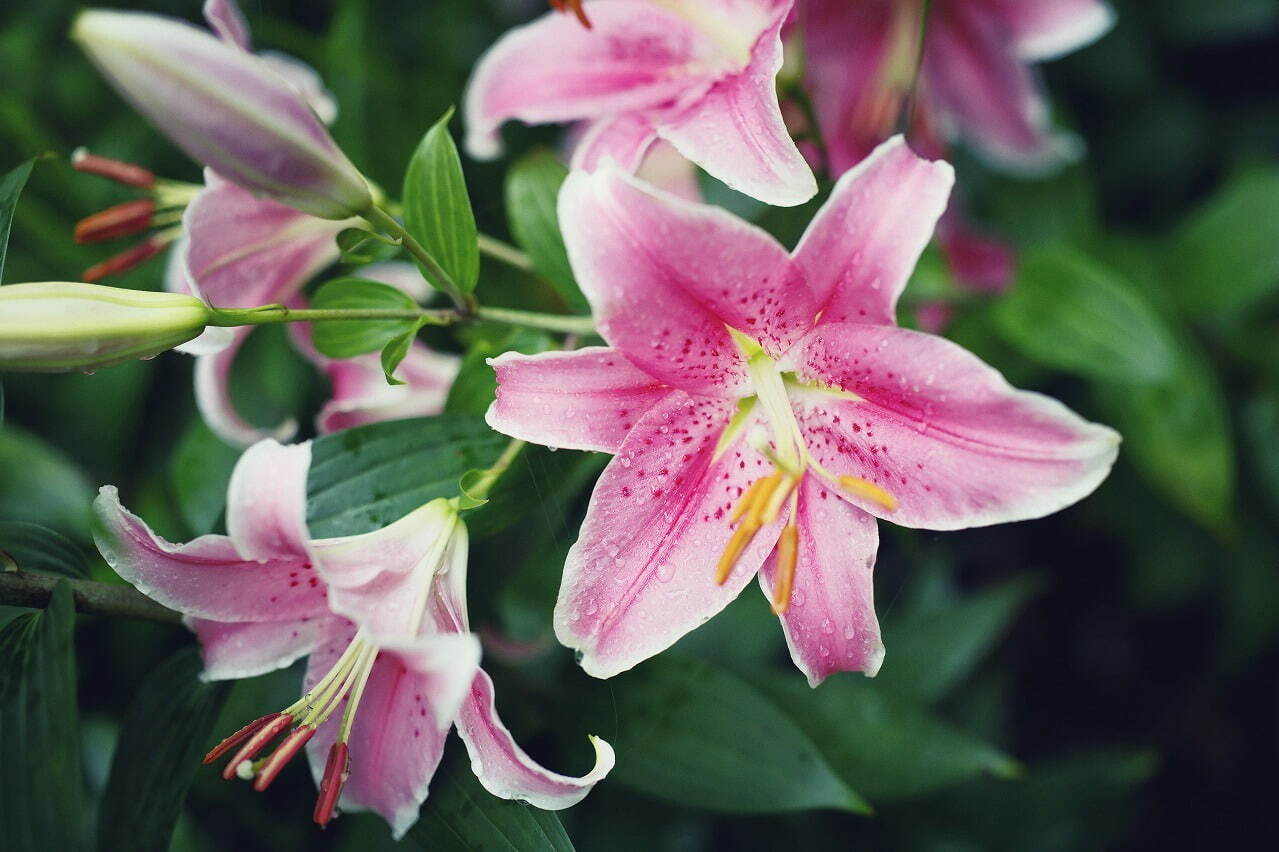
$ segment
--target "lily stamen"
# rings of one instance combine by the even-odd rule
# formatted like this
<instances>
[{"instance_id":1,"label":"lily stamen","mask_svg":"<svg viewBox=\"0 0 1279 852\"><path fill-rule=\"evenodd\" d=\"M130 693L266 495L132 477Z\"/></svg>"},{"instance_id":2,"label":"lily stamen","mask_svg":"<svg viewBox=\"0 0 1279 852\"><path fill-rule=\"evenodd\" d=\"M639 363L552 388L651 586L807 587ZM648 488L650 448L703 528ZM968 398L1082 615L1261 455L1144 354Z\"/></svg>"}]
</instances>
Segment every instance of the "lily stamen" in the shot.
<instances>
[{"instance_id":1,"label":"lily stamen","mask_svg":"<svg viewBox=\"0 0 1279 852\"><path fill-rule=\"evenodd\" d=\"M777 572L772 609L775 614L782 615L788 608L790 603L798 553L798 528L793 519L783 530L777 547Z\"/></svg>"},{"instance_id":2,"label":"lily stamen","mask_svg":"<svg viewBox=\"0 0 1279 852\"><path fill-rule=\"evenodd\" d=\"M582 26L587 29L592 29L592 25L584 10L581 0L548 0L550 6L555 10L562 13L572 12Z\"/></svg>"},{"instance_id":3,"label":"lily stamen","mask_svg":"<svg viewBox=\"0 0 1279 852\"><path fill-rule=\"evenodd\" d=\"M732 513L734 517L741 518L741 522L725 548L716 569L716 582L721 585L726 582L741 554L763 525L763 517L772 496L782 482L784 475L780 470L756 481L744 493Z\"/></svg>"},{"instance_id":4,"label":"lily stamen","mask_svg":"<svg viewBox=\"0 0 1279 852\"><path fill-rule=\"evenodd\" d=\"M868 480L853 476L843 475L838 477L837 481L845 490L856 496L873 501L888 511L895 511L897 504L896 498L889 492L880 486Z\"/></svg>"}]
</instances>

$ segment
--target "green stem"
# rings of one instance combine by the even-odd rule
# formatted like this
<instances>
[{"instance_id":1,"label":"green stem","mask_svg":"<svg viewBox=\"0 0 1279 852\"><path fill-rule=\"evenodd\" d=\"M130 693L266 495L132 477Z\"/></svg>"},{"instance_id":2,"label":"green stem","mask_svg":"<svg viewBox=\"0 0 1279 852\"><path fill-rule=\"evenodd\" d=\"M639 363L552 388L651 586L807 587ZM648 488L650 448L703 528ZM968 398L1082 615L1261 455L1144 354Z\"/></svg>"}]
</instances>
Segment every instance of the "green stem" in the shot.
<instances>
[{"instance_id":1,"label":"green stem","mask_svg":"<svg viewBox=\"0 0 1279 852\"><path fill-rule=\"evenodd\" d=\"M513 439L508 444L494 464L467 489L467 495L478 500L483 500L487 499L492 488L527 444L524 440Z\"/></svg>"},{"instance_id":2,"label":"green stem","mask_svg":"<svg viewBox=\"0 0 1279 852\"><path fill-rule=\"evenodd\" d=\"M534 268L531 258L525 253L505 242L480 232L477 236L479 251L503 263L525 272L533 272Z\"/></svg>"},{"instance_id":3,"label":"green stem","mask_svg":"<svg viewBox=\"0 0 1279 852\"><path fill-rule=\"evenodd\" d=\"M594 321L591 317L545 314L513 309L490 307L478 307L474 315L480 319L567 334L582 335L590 335L595 333Z\"/></svg>"},{"instance_id":4,"label":"green stem","mask_svg":"<svg viewBox=\"0 0 1279 852\"><path fill-rule=\"evenodd\" d=\"M212 309L209 325L225 327L272 324L289 322L335 320L417 320L427 316L430 322L440 325L448 325L462 319L458 313L450 310L398 309L294 309L281 305L270 305L248 309Z\"/></svg>"},{"instance_id":5,"label":"green stem","mask_svg":"<svg viewBox=\"0 0 1279 852\"><path fill-rule=\"evenodd\" d=\"M427 274L453 302L460 313L466 315L474 312L474 302L465 294L451 277L425 248L395 219L379 207L374 206L363 216L370 224L397 239L400 243L419 263Z\"/></svg>"},{"instance_id":6,"label":"green stem","mask_svg":"<svg viewBox=\"0 0 1279 852\"><path fill-rule=\"evenodd\" d=\"M57 584L64 580L70 582L76 611L89 614L129 617L173 624L181 624L181 615L152 600L130 586L103 583L89 580L68 578L20 571L0 571L0 604L37 608L46 607Z\"/></svg>"}]
</instances>

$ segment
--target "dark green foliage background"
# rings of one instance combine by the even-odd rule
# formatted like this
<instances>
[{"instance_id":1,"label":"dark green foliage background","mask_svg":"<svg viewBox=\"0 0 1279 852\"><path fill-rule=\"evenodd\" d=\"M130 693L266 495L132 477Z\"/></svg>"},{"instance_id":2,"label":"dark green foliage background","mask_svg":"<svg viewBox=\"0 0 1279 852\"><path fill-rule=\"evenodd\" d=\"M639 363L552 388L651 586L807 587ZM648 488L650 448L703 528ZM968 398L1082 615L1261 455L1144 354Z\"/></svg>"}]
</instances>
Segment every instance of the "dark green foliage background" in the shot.
<instances>
[{"instance_id":1,"label":"dark green foliage background","mask_svg":"<svg viewBox=\"0 0 1279 852\"><path fill-rule=\"evenodd\" d=\"M524 644L527 654L488 655L504 716L534 754L566 772L586 769L589 731L618 746L619 768L584 804L555 818L486 796L454 743L407 848L643 850L866 848L895 850L1044 850L1233 848L1273 834L1279 688L1279 69L1279 4L1268 0L1117 1L1119 27L1095 47L1043 68L1061 121L1088 141L1089 158L1043 181L994 177L961 150L957 164L975 212L1025 252L1017 287L1005 300L963 299L948 333L1002 369L1014 383L1046 391L1126 435L1118 467L1094 498L1040 522L940 535L884 527L876 588L889 656L877 681L846 674L811 693L788 663L776 624L753 591L670 654L607 683L584 677L547 631L559 570L602 458L532 450L472 522L476 540L470 581L475 623ZM70 602L61 595L47 614L0 608L0 810L6 850L29 837L9 826L53 825L88 848L116 837L156 843L179 807L172 849L389 849L386 826L369 816L344 817L322 834L309 823L313 791L308 773L293 768L264 796L188 763L205 743L296 695L296 670L216 689L193 683L189 636L179 628L82 616L75 620L77 706L66 701ZM175 540L218 529L233 453L198 423L189 391L190 361L171 355L86 376L4 377L0 460L0 543L27 568L111 578L90 547L88 505L98 483L118 483L127 503ZM245 0L257 44L300 56L318 67L342 104L335 135L371 178L394 191L423 134L459 97L473 61L505 28L539 10L534 0ZM77 145L144 163L163 175L195 181L199 171L120 103L64 38L76 4L62 0L7 0L0 11L0 173L42 153L15 213L5 281L73 280L103 252L71 243L72 222L125 196L116 186L71 172L65 158ZM236 382L246 408L262 423L309 418L325 394L322 382L273 329L255 334ZM450 419L407 437L466 434L464 453L481 464L502 446L477 425L492 387L482 357L508 348L545 349L544 336L480 327L440 344L467 348L466 385L449 400ZM515 228L549 282L536 285L484 261L477 291L485 303L550 310L580 309L542 217ZM511 131L512 159L491 165L463 161L479 230L509 238L504 197L546 212L535 183L503 183L513 158L556 137L547 129ZM711 185L709 192L791 240L812 211L764 211ZM927 257L906 299L956 295L935 257ZM400 508L371 492L349 521L371 523ZM422 448L424 493L457 474ZM121 4L197 18L197 0ZM145 289L159 286L158 263L115 282ZM385 432L345 447L388 448Z\"/></svg>"}]
</instances>

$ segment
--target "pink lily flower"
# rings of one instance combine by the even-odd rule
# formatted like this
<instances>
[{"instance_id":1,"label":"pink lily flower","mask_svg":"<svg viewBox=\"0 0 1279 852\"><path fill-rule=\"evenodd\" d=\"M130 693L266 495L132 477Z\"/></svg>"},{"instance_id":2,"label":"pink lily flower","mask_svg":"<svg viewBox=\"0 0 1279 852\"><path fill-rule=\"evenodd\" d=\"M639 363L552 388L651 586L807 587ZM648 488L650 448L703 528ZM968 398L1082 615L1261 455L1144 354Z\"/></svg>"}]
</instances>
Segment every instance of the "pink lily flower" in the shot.
<instances>
[{"instance_id":1,"label":"pink lily flower","mask_svg":"<svg viewBox=\"0 0 1279 852\"><path fill-rule=\"evenodd\" d=\"M435 352L419 340L414 343L394 374L404 384L392 385L387 383L378 352L347 359L330 359L320 354L310 343L309 329L304 323L291 326L297 348L324 373L332 384L332 396L317 416L316 427L321 434L387 420L436 415L443 411L449 392L461 366L461 358L455 354ZM432 291L412 263L388 262L361 267L358 276L394 286L421 303L431 298Z\"/></svg>"},{"instance_id":2,"label":"pink lily flower","mask_svg":"<svg viewBox=\"0 0 1279 852\"><path fill-rule=\"evenodd\" d=\"M934 0L931 4L921 64L919 43L924 7L923 0L804 0L799 6L804 43L807 84L830 157L830 171L839 175L860 161L896 128L913 83L916 89L910 140L922 154L935 157L944 154L946 138L963 136L992 161L1007 167L1035 171L1054 164L1076 148L1072 138L1052 132L1048 109L1031 64L1060 56L1090 44L1113 25L1113 14L1103 0Z\"/></svg>"},{"instance_id":3,"label":"pink lily flower","mask_svg":"<svg viewBox=\"0 0 1279 852\"><path fill-rule=\"evenodd\" d=\"M451 727L455 727L471 755L473 771L494 796L519 798L546 809L565 808L581 800L612 767L614 754L608 744L594 737L597 767L581 779L557 775L536 764L515 742L495 712L491 679L478 667L480 645L468 626L465 591L468 537L452 501L437 499L380 531L343 538L311 540L305 522L306 483L310 460L310 444L287 446L264 440L247 451L236 467L228 490L227 536L208 535L178 546L163 540L120 504L115 487L105 486L96 502L98 547L115 571L150 597L182 613L201 644L207 680L251 677L309 657L302 698L291 706L258 719L226 739L205 758L208 763L234 751L223 776L253 778L255 789L264 790L304 745L319 789L314 819L323 826L337 807L374 810L386 819L398 839L415 822ZM284 737L268 756L258 756L280 735Z\"/></svg>"},{"instance_id":4,"label":"pink lily flower","mask_svg":"<svg viewBox=\"0 0 1279 852\"><path fill-rule=\"evenodd\" d=\"M336 234L353 223L316 218L280 203L256 197L250 192L206 169L206 185L184 213L185 236L171 255L167 287L173 291L194 293L216 308L232 308L295 302L303 285L339 258ZM284 440L293 434L297 425L290 421L268 431L252 426L237 413L230 395L230 372L240 349L252 326L215 330L200 340L194 380L197 404L205 421L215 433L232 445L247 446L266 436ZM213 354L205 354L215 341L225 344Z\"/></svg>"},{"instance_id":5,"label":"pink lily flower","mask_svg":"<svg viewBox=\"0 0 1279 852\"><path fill-rule=\"evenodd\" d=\"M690 204L646 186L613 168L571 174L560 192L559 213L571 262L608 346L530 356L509 353L492 360L500 388L487 420L498 431L542 444L615 454L595 488L581 533L568 557L554 619L559 641L580 651L583 669L598 677L610 677L659 652L727 605L756 574L779 616L795 663L814 685L837 670L876 672L884 656L871 593L879 517L907 527L948 530L1045 516L1085 497L1104 479L1117 453L1118 436L1039 394L1015 390L994 369L946 339L896 327L895 304L947 201L954 174L948 164L920 159L897 136L841 179L792 255L763 231L717 208Z\"/></svg>"},{"instance_id":6,"label":"pink lily flower","mask_svg":"<svg viewBox=\"0 0 1279 852\"><path fill-rule=\"evenodd\" d=\"M633 172L656 139L665 139L688 158L734 189L776 206L800 205L816 193L816 180L785 129L773 82L782 63L781 30L794 0L612 0L589 5L590 30L572 18L552 11L503 37L479 62L465 93L468 152L479 160L496 157L501 151L499 129L506 120L517 119L526 123L590 122L574 155L573 167L591 169L608 157Z\"/></svg>"}]
</instances>

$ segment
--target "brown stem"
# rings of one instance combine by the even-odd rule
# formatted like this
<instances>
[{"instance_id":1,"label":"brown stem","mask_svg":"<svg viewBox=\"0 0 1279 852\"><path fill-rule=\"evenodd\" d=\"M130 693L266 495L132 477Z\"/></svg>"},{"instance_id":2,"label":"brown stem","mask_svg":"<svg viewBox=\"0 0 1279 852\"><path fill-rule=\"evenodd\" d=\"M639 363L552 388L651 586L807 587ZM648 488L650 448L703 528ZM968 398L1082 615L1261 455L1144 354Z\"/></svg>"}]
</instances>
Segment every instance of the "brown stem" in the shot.
<instances>
[{"instance_id":1,"label":"brown stem","mask_svg":"<svg viewBox=\"0 0 1279 852\"><path fill-rule=\"evenodd\" d=\"M171 624L179 624L182 615L152 600L131 587L77 579L18 571L0 571L0 604L37 608L46 607L56 585L65 579L71 584L75 608L80 613L136 618Z\"/></svg>"}]
</instances>

